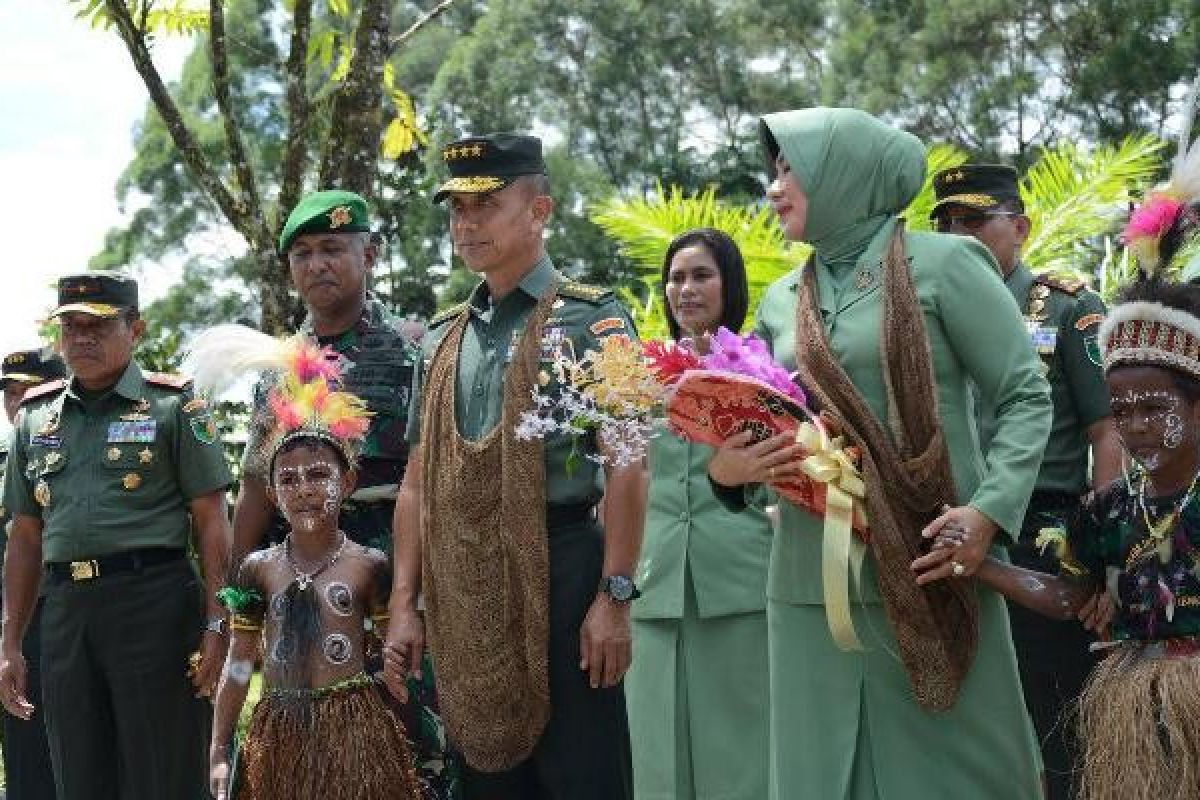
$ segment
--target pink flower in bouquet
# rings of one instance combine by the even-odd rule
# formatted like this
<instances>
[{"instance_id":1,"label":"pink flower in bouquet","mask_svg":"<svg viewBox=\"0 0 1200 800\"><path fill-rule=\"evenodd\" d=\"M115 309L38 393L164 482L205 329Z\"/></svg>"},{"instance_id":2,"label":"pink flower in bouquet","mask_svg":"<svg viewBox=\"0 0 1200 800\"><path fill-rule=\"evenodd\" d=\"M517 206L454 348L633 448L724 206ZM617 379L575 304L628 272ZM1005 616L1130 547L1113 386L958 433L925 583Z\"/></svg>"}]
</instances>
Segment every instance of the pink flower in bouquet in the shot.
<instances>
[{"instance_id":1,"label":"pink flower in bouquet","mask_svg":"<svg viewBox=\"0 0 1200 800\"><path fill-rule=\"evenodd\" d=\"M656 380L663 385L673 385L687 370L701 368L701 360L692 350L677 343L657 340L643 342L643 353Z\"/></svg>"},{"instance_id":2,"label":"pink flower in bouquet","mask_svg":"<svg viewBox=\"0 0 1200 800\"><path fill-rule=\"evenodd\" d=\"M711 352L700 359L704 369L741 374L764 382L802 405L806 405L806 397L801 387L793 381L788 371L773 360L765 342L753 334L741 336L721 326L711 340Z\"/></svg>"}]
</instances>

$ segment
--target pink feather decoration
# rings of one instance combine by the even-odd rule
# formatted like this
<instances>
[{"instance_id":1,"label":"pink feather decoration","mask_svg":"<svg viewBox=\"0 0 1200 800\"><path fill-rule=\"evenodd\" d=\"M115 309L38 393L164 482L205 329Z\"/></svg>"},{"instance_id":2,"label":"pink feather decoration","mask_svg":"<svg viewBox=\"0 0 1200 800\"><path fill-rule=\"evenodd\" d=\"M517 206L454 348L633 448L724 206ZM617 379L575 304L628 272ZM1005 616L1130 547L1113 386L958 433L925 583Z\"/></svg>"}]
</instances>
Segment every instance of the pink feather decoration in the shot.
<instances>
[{"instance_id":1,"label":"pink feather decoration","mask_svg":"<svg viewBox=\"0 0 1200 800\"><path fill-rule=\"evenodd\" d=\"M341 371L337 362L338 356L330 347L319 348L308 342L300 342L293 357L292 371L302 384L311 382L321 377L330 382L336 383L340 381Z\"/></svg>"},{"instance_id":2,"label":"pink feather decoration","mask_svg":"<svg viewBox=\"0 0 1200 800\"><path fill-rule=\"evenodd\" d=\"M1138 239L1150 237L1157 239L1167 232L1174 222L1179 211L1185 203L1181 201L1161 194L1153 194L1143 204L1134 211L1123 233L1124 240L1128 243Z\"/></svg>"},{"instance_id":3,"label":"pink feather decoration","mask_svg":"<svg viewBox=\"0 0 1200 800\"><path fill-rule=\"evenodd\" d=\"M341 439L361 439L365 436L369 428L369 420L364 417L359 417L355 418L346 418L330 424L330 432L335 436Z\"/></svg>"},{"instance_id":4,"label":"pink feather decoration","mask_svg":"<svg viewBox=\"0 0 1200 800\"><path fill-rule=\"evenodd\" d=\"M298 407L280 392L272 391L269 395L269 403L276 420L277 429L287 431L297 428L305 422L303 413Z\"/></svg>"}]
</instances>

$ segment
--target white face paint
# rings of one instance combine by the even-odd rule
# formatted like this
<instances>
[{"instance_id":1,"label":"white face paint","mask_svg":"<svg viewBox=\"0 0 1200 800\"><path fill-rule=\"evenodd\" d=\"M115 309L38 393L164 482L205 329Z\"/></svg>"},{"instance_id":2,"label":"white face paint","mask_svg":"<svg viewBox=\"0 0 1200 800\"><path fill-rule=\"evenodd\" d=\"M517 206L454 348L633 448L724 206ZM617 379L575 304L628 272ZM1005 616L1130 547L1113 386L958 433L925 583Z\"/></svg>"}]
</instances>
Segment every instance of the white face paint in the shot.
<instances>
[{"instance_id":1,"label":"white face paint","mask_svg":"<svg viewBox=\"0 0 1200 800\"><path fill-rule=\"evenodd\" d=\"M1111 399L1114 423L1129 454L1148 471L1154 473L1162 467L1168 451L1177 449L1181 446L1185 433L1183 415L1184 402L1180 393L1172 391L1125 389L1112 394Z\"/></svg>"},{"instance_id":2,"label":"white face paint","mask_svg":"<svg viewBox=\"0 0 1200 800\"><path fill-rule=\"evenodd\" d=\"M306 453L302 448L282 455L275 471L275 490L281 512L293 529L299 532L311 532L327 526L335 527L342 500L342 470L339 463L319 457L307 457L300 464L284 463L287 456Z\"/></svg>"}]
</instances>

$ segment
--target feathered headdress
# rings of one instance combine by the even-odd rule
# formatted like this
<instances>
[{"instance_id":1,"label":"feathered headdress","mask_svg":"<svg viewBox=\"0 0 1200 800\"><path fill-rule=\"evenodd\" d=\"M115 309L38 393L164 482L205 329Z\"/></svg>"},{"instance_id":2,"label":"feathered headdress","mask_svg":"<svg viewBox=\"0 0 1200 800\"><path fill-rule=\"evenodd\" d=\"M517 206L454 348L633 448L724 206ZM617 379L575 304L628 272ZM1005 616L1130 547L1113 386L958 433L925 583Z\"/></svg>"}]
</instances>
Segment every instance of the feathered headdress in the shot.
<instances>
[{"instance_id":1,"label":"feathered headdress","mask_svg":"<svg viewBox=\"0 0 1200 800\"><path fill-rule=\"evenodd\" d=\"M342 358L329 348L320 348L302 334L281 340L242 325L225 324L203 331L189 344L183 370L192 376L197 392L218 396L248 373L269 372L279 376L267 395L274 426L262 443L262 463L270 465L280 447L295 438L310 436L326 441L338 449L350 465L354 465L368 429L370 413L361 397L341 390Z\"/></svg>"},{"instance_id":2,"label":"feathered headdress","mask_svg":"<svg viewBox=\"0 0 1200 800\"><path fill-rule=\"evenodd\" d=\"M1124 242L1134 253L1141 268L1150 274L1165 266L1200 226L1200 209L1196 206L1200 197L1200 138L1189 145L1191 123L1200 89L1200 75L1189 94L1184 113L1185 124L1180 137L1178 151L1170 179L1166 184L1148 192L1144 201L1132 214L1122 236Z\"/></svg>"}]
</instances>

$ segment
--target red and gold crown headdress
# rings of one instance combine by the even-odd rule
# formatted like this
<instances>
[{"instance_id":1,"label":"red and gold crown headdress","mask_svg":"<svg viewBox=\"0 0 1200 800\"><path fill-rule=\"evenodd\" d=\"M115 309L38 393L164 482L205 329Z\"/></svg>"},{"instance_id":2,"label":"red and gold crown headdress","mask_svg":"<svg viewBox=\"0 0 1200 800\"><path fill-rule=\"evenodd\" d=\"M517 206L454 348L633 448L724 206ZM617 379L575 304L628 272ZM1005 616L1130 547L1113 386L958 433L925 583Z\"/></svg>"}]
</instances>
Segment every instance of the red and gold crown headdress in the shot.
<instances>
[{"instance_id":1,"label":"red and gold crown headdress","mask_svg":"<svg viewBox=\"0 0 1200 800\"><path fill-rule=\"evenodd\" d=\"M1149 365L1173 368L1200 380L1200 319L1185 311L1154 302L1137 301L1117 305L1109 313L1099 329L1098 338L1106 372L1118 366Z\"/></svg>"},{"instance_id":2,"label":"red and gold crown headdress","mask_svg":"<svg viewBox=\"0 0 1200 800\"><path fill-rule=\"evenodd\" d=\"M341 389L343 358L329 348L321 348L301 334L280 340L242 325L220 325L202 332L189 345L184 370L193 377L197 391L213 395L221 394L245 374L268 371L278 376L267 397L274 423L270 433L262 443L262 463L271 464L278 450L289 441L303 437L314 437L327 442L339 450L350 465L354 465L369 427L369 412L362 398Z\"/></svg>"}]
</instances>

